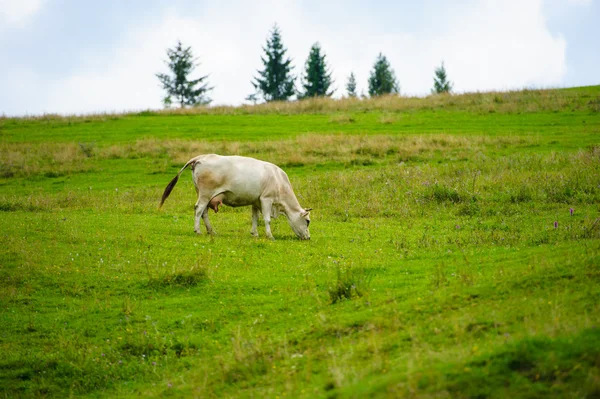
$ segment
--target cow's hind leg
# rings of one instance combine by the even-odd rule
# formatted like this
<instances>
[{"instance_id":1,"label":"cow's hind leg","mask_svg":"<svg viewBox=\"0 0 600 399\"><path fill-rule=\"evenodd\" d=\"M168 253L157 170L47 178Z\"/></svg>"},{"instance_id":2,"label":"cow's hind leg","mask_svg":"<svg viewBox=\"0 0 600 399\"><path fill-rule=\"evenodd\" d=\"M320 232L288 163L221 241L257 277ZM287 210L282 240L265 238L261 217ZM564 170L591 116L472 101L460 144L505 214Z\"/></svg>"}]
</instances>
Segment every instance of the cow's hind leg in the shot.
<instances>
[{"instance_id":1,"label":"cow's hind leg","mask_svg":"<svg viewBox=\"0 0 600 399\"><path fill-rule=\"evenodd\" d=\"M202 214L203 221L208 234L215 234L214 230L213 229L209 220L208 213L208 208L207 206Z\"/></svg>"},{"instance_id":2,"label":"cow's hind leg","mask_svg":"<svg viewBox=\"0 0 600 399\"><path fill-rule=\"evenodd\" d=\"M213 231L208 219L208 215L207 208L209 200L203 198L199 198L195 205L194 231L198 234L201 234L200 225L200 218L202 217L208 233L212 235Z\"/></svg>"},{"instance_id":3,"label":"cow's hind leg","mask_svg":"<svg viewBox=\"0 0 600 399\"><path fill-rule=\"evenodd\" d=\"M266 237L272 240L274 240L274 238L271 231L270 225L272 205L272 201L268 200L261 200L261 210L263 214L263 218L265 225L265 231Z\"/></svg>"},{"instance_id":4,"label":"cow's hind leg","mask_svg":"<svg viewBox=\"0 0 600 399\"><path fill-rule=\"evenodd\" d=\"M258 232L257 227L258 223L259 209L260 208L253 204L252 209L252 226L251 235L255 237L258 237Z\"/></svg>"}]
</instances>

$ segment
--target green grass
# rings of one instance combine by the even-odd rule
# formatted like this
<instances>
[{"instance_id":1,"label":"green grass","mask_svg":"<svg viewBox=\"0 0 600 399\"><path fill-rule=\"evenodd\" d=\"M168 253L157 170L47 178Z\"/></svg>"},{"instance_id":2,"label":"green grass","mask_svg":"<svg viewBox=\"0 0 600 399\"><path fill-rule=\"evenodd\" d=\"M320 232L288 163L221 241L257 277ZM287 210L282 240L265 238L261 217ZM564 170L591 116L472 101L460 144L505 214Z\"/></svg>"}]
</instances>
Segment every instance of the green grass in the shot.
<instances>
[{"instance_id":1,"label":"green grass","mask_svg":"<svg viewBox=\"0 0 600 399\"><path fill-rule=\"evenodd\" d=\"M142 138L204 140L231 140L254 141L292 138L300 135L316 133L365 135L378 134L452 134L497 136L536 135L543 131L545 139L558 141L573 148L586 137L580 133L580 129L598 132L598 114L587 111L530 113L526 114L480 114L461 111L434 111L424 110L418 111L399 112L390 124L388 113L377 111L358 113L350 112L352 123L339 123L337 117L326 114L262 115L177 115L141 117L134 115L128 115L117 118L89 122L54 120L48 122L36 121L21 122L13 120L3 121L2 136L6 142L46 143L51 136L53 142L72 142L121 144Z\"/></svg>"},{"instance_id":2,"label":"green grass","mask_svg":"<svg viewBox=\"0 0 600 399\"><path fill-rule=\"evenodd\" d=\"M371 397L594 397L600 394L600 115L597 109L600 87L361 101L315 101L247 107L73 117L0 118L0 397ZM161 210L156 209L164 187L189 157L208 152L248 155L278 163L287 171L301 204L313 207L310 242L298 241L282 217L272 223L275 241L250 236L250 209L225 208L210 217L217 236L193 234L194 191L190 178L183 177Z\"/></svg>"}]
</instances>

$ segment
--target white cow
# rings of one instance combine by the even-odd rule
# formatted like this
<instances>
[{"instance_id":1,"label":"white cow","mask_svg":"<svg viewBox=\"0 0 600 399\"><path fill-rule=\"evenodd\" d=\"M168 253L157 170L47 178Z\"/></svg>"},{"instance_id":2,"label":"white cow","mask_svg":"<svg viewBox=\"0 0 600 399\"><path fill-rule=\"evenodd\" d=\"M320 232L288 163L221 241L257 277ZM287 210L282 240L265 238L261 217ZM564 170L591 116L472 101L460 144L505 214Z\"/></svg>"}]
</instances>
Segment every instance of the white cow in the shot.
<instances>
[{"instance_id":1,"label":"white cow","mask_svg":"<svg viewBox=\"0 0 600 399\"><path fill-rule=\"evenodd\" d=\"M258 236L257 227L259 209L263 215L267 237L273 239L270 226L271 217L276 217L281 213L285 214L294 233L301 239L310 239L309 227L310 221L309 212L311 208L304 209L300 205L294 193L287 175L283 170L274 164L247 157L237 156L221 156L213 154L198 156L189 160L168 185L163 194L160 205L161 207L176 184L181 173L190 165L193 178L198 197L195 207L195 232L200 234L200 216L203 220L207 231L211 235L213 230L208 217L208 207L218 213L218 205L223 204L234 207L245 206L252 206L252 235Z\"/></svg>"}]
</instances>

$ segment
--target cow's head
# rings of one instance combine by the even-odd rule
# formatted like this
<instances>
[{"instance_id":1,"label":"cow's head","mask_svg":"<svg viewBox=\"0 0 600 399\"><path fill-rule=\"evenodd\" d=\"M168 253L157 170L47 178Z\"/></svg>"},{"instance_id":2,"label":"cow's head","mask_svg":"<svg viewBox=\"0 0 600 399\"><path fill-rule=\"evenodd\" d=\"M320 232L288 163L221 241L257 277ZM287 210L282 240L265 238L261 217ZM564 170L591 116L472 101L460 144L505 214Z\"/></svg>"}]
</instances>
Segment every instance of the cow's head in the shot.
<instances>
[{"instance_id":1,"label":"cow's head","mask_svg":"<svg viewBox=\"0 0 600 399\"><path fill-rule=\"evenodd\" d=\"M291 227L294 232L300 239L305 240L309 240L310 238L309 226L310 222L310 213L309 211L313 208L305 208L307 209L302 209L298 212L293 213L292 215L288 215L288 220Z\"/></svg>"}]
</instances>

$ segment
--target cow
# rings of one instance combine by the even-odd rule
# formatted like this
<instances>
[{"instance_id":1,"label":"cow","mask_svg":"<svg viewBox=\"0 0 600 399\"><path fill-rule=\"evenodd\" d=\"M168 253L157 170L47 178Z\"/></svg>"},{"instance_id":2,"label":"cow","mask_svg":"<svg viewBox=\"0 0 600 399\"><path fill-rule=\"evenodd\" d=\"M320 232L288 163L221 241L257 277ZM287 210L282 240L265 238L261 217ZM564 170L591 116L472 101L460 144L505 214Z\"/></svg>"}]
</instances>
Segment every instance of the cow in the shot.
<instances>
[{"instance_id":1,"label":"cow","mask_svg":"<svg viewBox=\"0 0 600 399\"><path fill-rule=\"evenodd\" d=\"M208 217L208 207L218 213L218 207L222 204L233 207L252 206L252 235L258 237L257 227L259 211L263 214L266 237L274 240L270 227L271 217L276 218L281 212L285 215L294 233L302 240L310 239L309 229L311 208L304 208L299 204L287 175L282 169L271 163L248 157L238 156L222 156L214 154L198 155L189 160L167 186L164 191L159 208L163 205L178 181L180 175L187 167L191 167L193 180L198 197L195 207L195 218L194 229L197 234L201 234L200 225L201 216L208 234L215 234Z\"/></svg>"}]
</instances>

